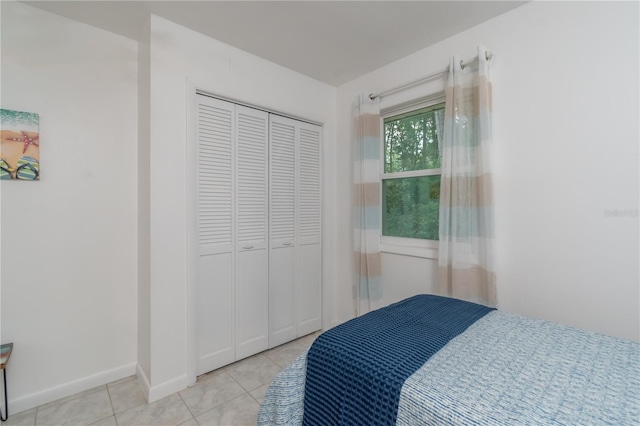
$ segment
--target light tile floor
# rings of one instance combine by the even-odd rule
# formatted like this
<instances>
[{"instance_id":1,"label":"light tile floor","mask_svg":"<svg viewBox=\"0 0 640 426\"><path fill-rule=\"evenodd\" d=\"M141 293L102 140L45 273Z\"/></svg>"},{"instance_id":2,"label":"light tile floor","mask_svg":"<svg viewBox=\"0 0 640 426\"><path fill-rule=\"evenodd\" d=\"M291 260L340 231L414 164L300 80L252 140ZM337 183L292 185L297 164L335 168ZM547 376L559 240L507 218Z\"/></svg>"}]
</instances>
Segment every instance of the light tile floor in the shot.
<instances>
[{"instance_id":1,"label":"light tile floor","mask_svg":"<svg viewBox=\"0 0 640 426\"><path fill-rule=\"evenodd\" d=\"M92 389L10 416L5 426L146 426L175 426L256 425L258 409L267 388L274 376L293 361L304 349L308 348L320 332L317 332L198 377L197 381L193 386L155 402L148 404L135 376L130 377Z\"/></svg>"}]
</instances>

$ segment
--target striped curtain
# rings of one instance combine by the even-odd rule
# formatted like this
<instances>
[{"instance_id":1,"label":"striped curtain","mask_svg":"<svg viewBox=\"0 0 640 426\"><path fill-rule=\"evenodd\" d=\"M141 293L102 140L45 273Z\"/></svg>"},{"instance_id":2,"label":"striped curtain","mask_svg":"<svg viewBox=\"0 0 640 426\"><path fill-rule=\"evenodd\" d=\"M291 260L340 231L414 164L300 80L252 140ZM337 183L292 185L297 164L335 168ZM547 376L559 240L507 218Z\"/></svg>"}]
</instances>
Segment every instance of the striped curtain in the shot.
<instances>
[{"instance_id":1,"label":"striped curtain","mask_svg":"<svg viewBox=\"0 0 640 426\"><path fill-rule=\"evenodd\" d=\"M439 221L439 290L444 295L495 306L497 302L496 285L494 266L494 233L493 192L491 162L491 85L488 74L489 68L484 47L478 47L478 62L467 65L462 70L460 57L454 56L451 60L447 85L442 148L442 168Z\"/></svg>"},{"instance_id":2,"label":"striped curtain","mask_svg":"<svg viewBox=\"0 0 640 426\"><path fill-rule=\"evenodd\" d=\"M354 212L353 222L354 230L354 290L355 314L359 316L382 306L381 264L380 253L381 206L380 201L380 152L381 148L380 129L380 114L377 100L372 101L365 95L360 95L354 103L353 112L352 135L353 152Z\"/></svg>"}]
</instances>

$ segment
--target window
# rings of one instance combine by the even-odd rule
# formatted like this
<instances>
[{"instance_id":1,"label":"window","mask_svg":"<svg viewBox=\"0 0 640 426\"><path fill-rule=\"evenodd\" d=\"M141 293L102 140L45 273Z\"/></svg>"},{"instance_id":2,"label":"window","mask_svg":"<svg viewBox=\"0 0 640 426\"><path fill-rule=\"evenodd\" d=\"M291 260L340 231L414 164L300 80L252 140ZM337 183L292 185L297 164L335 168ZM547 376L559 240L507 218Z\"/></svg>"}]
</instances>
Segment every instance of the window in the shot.
<instances>
[{"instance_id":1,"label":"window","mask_svg":"<svg viewBox=\"0 0 640 426\"><path fill-rule=\"evenodd\" d=\"M439 132L442 127L444 112L444 103L438 103L423 108L384 118L383 129L384 140L383 149L382 200L382 236L429 240L438 240L439 222L439 199L441 170L438 137Z\"/></svg>"}]
</instances>

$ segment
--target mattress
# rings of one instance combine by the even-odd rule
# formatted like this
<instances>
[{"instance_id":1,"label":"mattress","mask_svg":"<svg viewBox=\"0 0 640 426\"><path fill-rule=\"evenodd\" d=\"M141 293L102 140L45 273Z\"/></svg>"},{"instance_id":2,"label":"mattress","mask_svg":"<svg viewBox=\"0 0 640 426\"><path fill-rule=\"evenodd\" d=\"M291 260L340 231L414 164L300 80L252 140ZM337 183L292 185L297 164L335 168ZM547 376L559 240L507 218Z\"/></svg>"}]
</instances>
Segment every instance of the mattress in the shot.
<instances>
[{"instance_id":1,"label":"mattress","mask_svg":"<svg viewBox=\"0 0 640 426\"><path fill-rule=\"evenodd\" d=\"M640 425L640 344L548 322L493 310L476 321L460 334L453 338L404 381L400 393L395 424L403 425ZM274 379L265 396L258 417L259 425L298 425L303 423L307 355L306 351ZM315 424L341 424L318 420L314 419Z\"/></svg>"}]
</instances>

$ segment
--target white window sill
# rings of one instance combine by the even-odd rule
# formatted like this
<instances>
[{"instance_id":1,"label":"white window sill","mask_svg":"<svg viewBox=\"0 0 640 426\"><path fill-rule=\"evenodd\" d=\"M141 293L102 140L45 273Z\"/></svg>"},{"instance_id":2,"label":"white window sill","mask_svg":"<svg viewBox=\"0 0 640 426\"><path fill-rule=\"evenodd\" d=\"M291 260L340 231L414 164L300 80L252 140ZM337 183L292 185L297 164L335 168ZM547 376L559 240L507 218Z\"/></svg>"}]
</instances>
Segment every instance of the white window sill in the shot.
<instances>
[{"instance_id":1,"label":"white window sill","mask_svg":"<svg viewBox=\"0 0 640 426\"><path fill-rule=\"evenodd\" d=\"M381 237L380 250L382 253L386 253L400 255L431 259L438 259L438 252L437 243L429 242L430 247L424 246L419 246L414 244L410 245L399 243L390 243L384 241L385 237Z\"/></svg>"}]
</instances>

